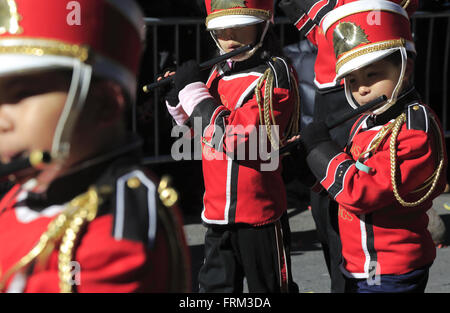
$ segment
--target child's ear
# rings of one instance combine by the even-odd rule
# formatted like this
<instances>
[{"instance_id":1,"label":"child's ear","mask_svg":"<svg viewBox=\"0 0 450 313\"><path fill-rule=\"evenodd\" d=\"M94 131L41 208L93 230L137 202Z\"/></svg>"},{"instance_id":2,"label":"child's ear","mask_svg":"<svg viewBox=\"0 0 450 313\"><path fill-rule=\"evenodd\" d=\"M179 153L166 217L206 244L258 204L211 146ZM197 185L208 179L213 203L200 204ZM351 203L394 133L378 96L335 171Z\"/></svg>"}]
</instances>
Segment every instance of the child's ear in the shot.
<instances>
[{"instance_id":1,"label":"child's ear","mask_svg":"<svg viewBox=\"0 0 450 313\"><path fill-rule=\"evenodd\" d=\"M408 58L407 61L404 78L404 82L406 82L406 83L410 82L413 76L414 70L414 61L412 58Z\"/></svg>"}]
</instances>

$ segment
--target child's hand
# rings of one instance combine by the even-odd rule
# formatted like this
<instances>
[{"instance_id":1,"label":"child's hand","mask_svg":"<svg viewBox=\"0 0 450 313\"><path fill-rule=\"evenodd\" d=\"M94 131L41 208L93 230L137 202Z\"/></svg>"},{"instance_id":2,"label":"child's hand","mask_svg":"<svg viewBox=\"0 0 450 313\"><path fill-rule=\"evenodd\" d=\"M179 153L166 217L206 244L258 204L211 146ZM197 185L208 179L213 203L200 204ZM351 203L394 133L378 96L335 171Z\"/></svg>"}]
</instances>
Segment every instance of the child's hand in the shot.
<instances>
[{"instance_id":1,"label":"child's hand","mask_svg":"<svg viewBox=\"0 0 450 313\"><path fill-rule=\"evenodd\" d=\"M167 77L175 75L177 73L174 71L169 70L165 72L163 76L159 76L157 77L157 81L159 81L163 79L163 78L167 78Z\"/></svg>"},{"instance_id":2,"label":"child's hand","mask_svg":"<svg viewBox=\"0 0 450 313\"><path fill-rule=\"evenodd\" d=\"M165 100L166 100L169 105L174 107L178 105L179 102L178 97L178 91L177 93L172 82L166 86L162 88L161 89L161 95L163 95ZM156 80L160 81L164 78L166 78L172 76L176 74L176 72L172 70L166 70L164 74L165 75L159 75Z\"/></svg>"},{"instance_id":3,"label":"child's hand","mask_svg":"<svg viewBox=\"0 0 450 313\"><path fill-rule=\"evenodd\" d=\"M192 83L197 82L202 82L202 76L200 72L200 68L198 64L195 60L189 60L177 68L176 74L174 79L175 87L178 93L186 86Z\"/></svg>"},{"instance_id":4,"label":"child's hand","mask_svg":"<svg viewBox=\"0 0 450 313\"><path fill-rule=\"evenodd\" d=\"M300 135L296 135L294 136L289 138L286 143L290 143L295 141L299 139L300 137Z\"/></svg>"}]
</instances>

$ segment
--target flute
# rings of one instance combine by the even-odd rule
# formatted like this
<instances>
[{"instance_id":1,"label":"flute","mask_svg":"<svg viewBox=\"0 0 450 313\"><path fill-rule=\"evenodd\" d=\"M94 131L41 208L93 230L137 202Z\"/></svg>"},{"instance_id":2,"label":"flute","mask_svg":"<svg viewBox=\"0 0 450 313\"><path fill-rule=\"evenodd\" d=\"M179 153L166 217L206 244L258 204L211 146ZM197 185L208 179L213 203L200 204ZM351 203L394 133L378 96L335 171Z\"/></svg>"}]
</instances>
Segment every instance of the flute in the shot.
<instances>
[{"instance_id":1,"label":"flute","mask_svg":"<svg viewBox=\"0 0 450 313\"><path fill-rule=\"evenodd\" d=\"M379 106L387 101L387 97L384 95L377 98L362 106L361 106L354 110L346 113L339 117L334 121L330 121L328 118L325 123L328 129L330 130L350 120ZM301 143L301 137L289 143L282 147L278 150L279 156L292 150Z\"/></svg>"},{"instance_id":2,"label":"flute","mask_svg":"<svg viewBox=\"0 0 450 313\"><path fill-rule=\"evenodd\" d=\"M210 68L217 64L218 64L231 58L246 52L250 51L253 47L252 45L247 45L238 48L228 53L219 56L198 65L202 71ZM153 89L161 87L171 83L173 80L176 74L175 75L165 78L157 82L151 83L146 85L142 88L145 93L150 93Z\"/></svg>"},{"instance_id":3,"label":"flute","mask_svg":"<svg viewBox=\"0 0 450 313\"><path fill-rule=\"evenodd\" d=\"M43 151L33 151L29 156L20 158L12 161L6 164L0 164L0 178L5 177L20 171L30 168L34 168L39 169L45 164L50 163L52 159L50 153Z\"/></svg>"}]
</instances>

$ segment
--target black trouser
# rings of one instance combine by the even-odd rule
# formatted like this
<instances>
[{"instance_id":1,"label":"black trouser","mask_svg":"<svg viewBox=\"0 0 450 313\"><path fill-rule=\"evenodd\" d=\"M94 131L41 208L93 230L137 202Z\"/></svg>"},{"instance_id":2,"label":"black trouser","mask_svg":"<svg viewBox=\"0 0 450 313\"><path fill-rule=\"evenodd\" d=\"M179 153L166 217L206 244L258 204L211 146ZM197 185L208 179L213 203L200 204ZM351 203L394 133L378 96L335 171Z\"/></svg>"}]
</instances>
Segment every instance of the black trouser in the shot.
<instances>
[{"instance_id":1,"label":"black trouser","mask_svg":"<svg viewBox=\"0 0 450 313\"><path fill-rule=\"evenodd\" d=\"M274 223L259 227L254 227L247 225L221 226L209 226L205 236L205 259L198 276L199 286L199 292L216 292L239 293L243 292L243 280L246 276L249 292L260 293L298 292L298 287L292 280L290 256L290 230L287 216L285 213L280 220Z\"/></svg>"},{"instance_id":2,"label":"black trouser","mask_svg":"<svg viewBox=\"0 0 450 313\"><path fill-rule=\"evenodd\" d=\"M338 211L338 207L337 203L329 198L328 196L312 192L311 195L311 210L316 226L318 238L321 243L324 256L331 281L331 292L336 293L341 293L345 292L345 278L342 273L339 266L342 260L341 245L341 241L339 235L337 215Z\"/></svg>"},{"instance_id":3,"label":"black trouser","mask_svg":"<svg viewBox=\"0 0 450 313\"><path fill-rule=\"evenodd\" d=\"M363 279L358 279L346 278L346 292L349 293L424 293L429 279L429 271L431 264L400 275L379 275L378 277Z\"/></svg>"},{"instance_id":4,"label":"black trouser","mask_svg":"<svg viewBox=\"0 0 450 313\"><path fill-rule=\"evenodd\" d=\"M329 198L328 194L318 194L311 191L311 205L313 218L315 222L320 243L321 242L326 263L329 273L331 281L331 292L341 293L345 292L345 279L339 267L342 259L341 244L338 227L338 206L336 202ZM330 116L337 117L346 112L353 110L347 102L343 88L340 88L324 93L317 92L315 100L314 121L325 120ZM351 128L355 120L351 120L342 125L331 130L330 134L333 140L343 148L347 142Z\"/></svg>"}]
</instances>

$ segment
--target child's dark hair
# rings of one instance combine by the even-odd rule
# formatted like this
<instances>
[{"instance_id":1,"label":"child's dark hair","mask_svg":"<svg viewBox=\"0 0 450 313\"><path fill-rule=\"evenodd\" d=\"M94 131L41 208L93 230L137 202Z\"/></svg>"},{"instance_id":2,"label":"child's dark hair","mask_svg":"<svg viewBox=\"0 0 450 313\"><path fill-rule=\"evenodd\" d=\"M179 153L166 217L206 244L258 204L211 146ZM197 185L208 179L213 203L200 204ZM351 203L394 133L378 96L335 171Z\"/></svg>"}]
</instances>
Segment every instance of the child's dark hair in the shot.
<instances>
[{"instance_id":1,"label":"child's dark hair","mask_svg":"<svg viewBox=\"0 0 450 313\"><path fill-rule=\"evenodd\" d=\"M401 54L399 50L398 50L384 58L383 60L388 62L394 65L395 66L401 66L402 61ZM415 54L412 53L408 51L407 54L408 59L415 61Z\"/></svg>"},{"instance_id":2,"label":"child's dark hair","mask_svg":"<svg viewBox=\"0 0 450 313\"><path fill-rule=\"evenodd\" d=\"M402 63L402 60L400 51L397 51L393 53L384 58L383 60L392 64L395 66L396 66L400 67ZM407 57L414 66L415 62L415 58L416 58L415 54L414 54L409 51L407 51ZM409 84L413 84L414 80L414 75L411 75L409 78Z\"/></svg>"}]
</instances>

